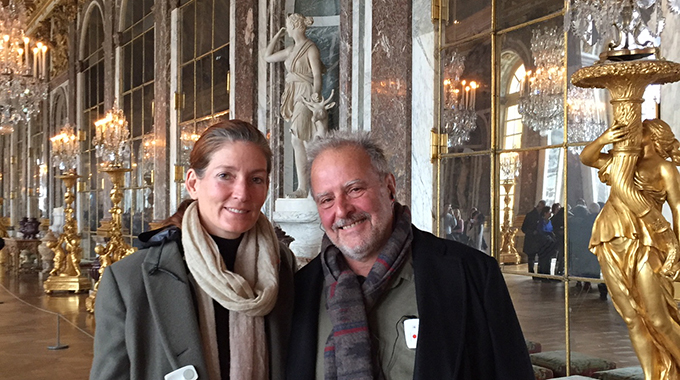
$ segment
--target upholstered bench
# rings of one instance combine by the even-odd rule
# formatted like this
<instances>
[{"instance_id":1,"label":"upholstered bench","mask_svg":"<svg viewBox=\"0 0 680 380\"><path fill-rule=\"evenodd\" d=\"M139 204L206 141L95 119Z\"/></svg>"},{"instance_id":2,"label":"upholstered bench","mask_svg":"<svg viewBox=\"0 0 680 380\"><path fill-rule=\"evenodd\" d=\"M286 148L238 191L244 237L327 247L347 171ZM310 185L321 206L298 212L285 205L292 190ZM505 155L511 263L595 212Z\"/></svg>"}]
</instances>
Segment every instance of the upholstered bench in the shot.
<instances>
[{"instance_id":1,"label":"upholstered bench","mask_svg":"<svg viewBox=\"0 0 680 380\"><path fill-rule=\"evenodd\" d=\"M537 342L529 341L530 340L525 340L528 351L530 354L535 353L541 352L542 350L542 348L541 343Z\"/></svg>"},{"instance_id":2,"label":"upholstered bench","mask_svg":"<svg viewBox=\"0 0 680 380\"><path fill-rule=\"evenodd\" d=\"M640 366L635 367L627 367L623 368L604 371L599 371L594 373L593 376L594 378L604 380L644 380L644 375L642 370Z\"/></svg>"},{"instance_id":3,"label":"upholstered bench","mask_svg":"<svg viewBox=\"0 0 680 380\"><path fill-rule=\"evenodd\" d=\"M616 368L616 363L610 360L596 357L576 352L571 352L571 375L591 376L595 372L607 370ZM532 364L551 369L556 377L566 376L566 351L549 351L545 352L535 353L530 355Z\"/></svg>"},{"instance_id":4,"label":"upholstered bench","mask_svg":"<svg viewBox=\"0 0 680 380\"><path fill-rule=\"evenodd\" d=\"M534 373L535 377L535 380L543 380L552 379L553 377L553 371L547 368L534 365L533 366Z\"/></svg>"}]
</instances>

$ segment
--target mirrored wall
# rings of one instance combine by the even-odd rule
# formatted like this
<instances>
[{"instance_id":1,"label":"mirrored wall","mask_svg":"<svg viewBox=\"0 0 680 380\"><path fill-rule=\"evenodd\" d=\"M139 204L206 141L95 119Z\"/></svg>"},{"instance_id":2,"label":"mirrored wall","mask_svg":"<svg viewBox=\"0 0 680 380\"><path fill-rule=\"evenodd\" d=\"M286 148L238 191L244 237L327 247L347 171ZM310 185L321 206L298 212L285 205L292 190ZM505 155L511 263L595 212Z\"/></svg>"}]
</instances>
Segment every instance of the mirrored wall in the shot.
<instances>
[{"instance_id":1,"label":"mirrored wall","mask_svg":"<svg viewBox=\"0 0 680 380\"><path fill-rule=\"evenodd\" d=\"M566 351L573 357L582 354L614 364L619 368L640 365L629 341L626 325L616 311L601 277L599 263L588 247L593 223L609 194L609 187L602 183L596 170L582 164L578 156L585 146L605 131L612 121L609 93L602 89L581 89L570 84L569 78L577 69L595 64L602 47L589 45L564 28L564 1L497 0L489 1L451 0L440 21L440 114L438 130L446 144L441 143L438 181L439 235L471 245L498 259L514 302L530 352L555 352L566 360ZM645 96L643 119L656 117L659 107L676 107L677 99L660 99L658 88L651 87Z\"/></svg>"}]
</instances>

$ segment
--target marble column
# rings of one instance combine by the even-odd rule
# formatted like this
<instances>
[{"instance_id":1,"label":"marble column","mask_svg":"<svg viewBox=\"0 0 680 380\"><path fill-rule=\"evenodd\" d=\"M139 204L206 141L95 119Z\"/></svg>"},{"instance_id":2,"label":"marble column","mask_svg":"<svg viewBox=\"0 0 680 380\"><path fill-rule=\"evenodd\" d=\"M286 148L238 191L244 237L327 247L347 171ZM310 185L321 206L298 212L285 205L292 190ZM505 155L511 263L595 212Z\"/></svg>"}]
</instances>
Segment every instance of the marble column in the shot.
<instances>
[{"instance_id":1,"label":"marble column","mask_svg":"<svg viewBox=\"0 0 680 380\"><path fill-rule=\"evenodd\" d=\"M157 222L166 218L170 213L169 187L174 186L174 171L169 171L169 165L167 157L168 135L170 128L170 116L172 111L170 82L171 62L170 56L172 47L171 40L171 13L173 9L167 1L157 1L153 7L155 27L155 71L154 94L154 136L155 142L153 158L153 171L154 175L153 190L153 221Z\"/></svg>"},{"instance_id":2,"label":"marble column","mask_svg":"<svg viewBox=\"0 0 680 380\"><path fill-rule=\"evenodd\" d=\"M407 205L411 205L411 128L412 116L411 112L412 68L412 0L375 0L372 5L371 106L371 131L385 146L389 164L396 178L397 200Z\"/></svg>"},{"instance_id":3,"label":"marble column","mask_svg":"<svg viewBox=\"0 0 680 380\"><path fill-rule=\"evenodd\" d=\"M230 54L231 58L230 71L231 75L230 102L231 117L244 120L256 124L257 110L257 84L258 50L256 38L258 23L258 0L240 0L231 2L231 11Z\"/></svg>"}]
</instances>

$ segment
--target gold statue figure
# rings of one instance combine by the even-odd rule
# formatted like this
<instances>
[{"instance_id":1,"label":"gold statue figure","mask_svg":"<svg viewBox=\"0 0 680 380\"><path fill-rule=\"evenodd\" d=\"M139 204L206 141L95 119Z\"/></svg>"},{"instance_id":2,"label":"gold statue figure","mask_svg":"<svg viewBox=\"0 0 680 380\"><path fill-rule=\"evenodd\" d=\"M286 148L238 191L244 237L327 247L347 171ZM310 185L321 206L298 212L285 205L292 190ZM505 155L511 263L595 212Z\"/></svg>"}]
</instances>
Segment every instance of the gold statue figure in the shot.
<instances>
[{"instance_id":1,"label":"gold statue figure","mask_svg":"<svg viewBox=\"0 0 680 380\"><path fill-rule=\"evenodd\" d=\"M63 232L56 241L49 242L45 245L54 252L54 256L53 260L54 266L43 286L46 293L50 294L54 291L69 291L80 292L89 290L91 287L91 281L81 273L80 264L82 253L82 249L80 246L81 239L78 233L77 221L74 217L75 211L73 207L75 196L73 189L76 181L79 177L74 171L70 171L59 177L65 184L64 205L64 211L65 219Z\"/></svg>"},{"instance_id":2,"label":"gold statue figure","mask_svg":"<svg viewBox=\"0 0 680 380\"><path fill-rule=\"evenodd\" d=\"M667 124L661 120L655 119L642 122L642 139L632 178L633 185L628 193L617 194L614 190L596 220L590 242L590 249L597 257L615 306L628 326L631 340L638 356L646 379L680 379L680 314L673 299L673 281L678 275L678 234L680 230L680 174L675 166L680 164L680 144ZM581 161L585 164L599 169L600 180L609 184L622 178L612 171L616 157L636 161L631 149L614 150L609 153L600 152L605 145L619 142L627 138L629 130L626 125L614 124L611 128L585 148L581 155ZM664 202L668 202L673 214L673 230L661 213Z\"/></svg>"}]
</instances>

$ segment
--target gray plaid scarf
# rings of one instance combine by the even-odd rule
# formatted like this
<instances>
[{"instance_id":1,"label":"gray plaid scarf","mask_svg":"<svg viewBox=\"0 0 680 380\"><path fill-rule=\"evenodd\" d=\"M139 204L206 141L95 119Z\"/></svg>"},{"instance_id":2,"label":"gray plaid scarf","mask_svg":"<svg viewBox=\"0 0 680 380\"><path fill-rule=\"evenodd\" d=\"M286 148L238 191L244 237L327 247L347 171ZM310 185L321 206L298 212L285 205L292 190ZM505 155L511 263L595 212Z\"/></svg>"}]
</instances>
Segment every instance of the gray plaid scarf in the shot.
<instances>
[{"instance_id":1,"label":"gray plaid scarf","mask_svg":"<svg viewBox=\"0 0 680 380\"><path fill-rule=\"evenodd\" d=\"M373 359L367 315L388 286L393 275L406 261L413 237L411 226L411 215L408 207L395 203L395 225L392 234L381 251L364 282L360 284L358 278L350 268L338 248L325 235L321 258L324 275L324 289L326 297L326 305L333 328L327 340L324 354L325 380L335 379L342 380L347 379L358 380L380 378L380 369L372 364Z\"/></svg>"}]
</instances>

